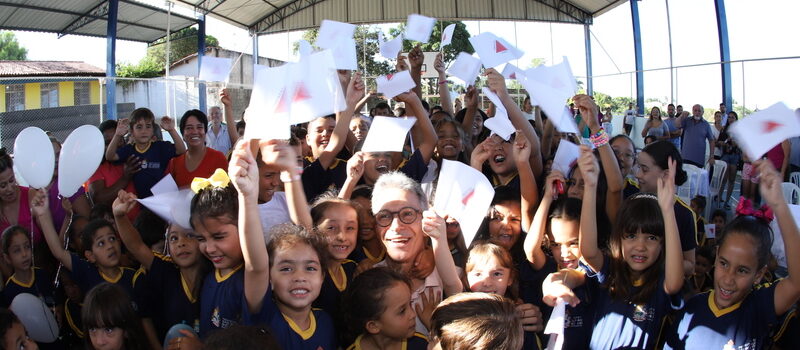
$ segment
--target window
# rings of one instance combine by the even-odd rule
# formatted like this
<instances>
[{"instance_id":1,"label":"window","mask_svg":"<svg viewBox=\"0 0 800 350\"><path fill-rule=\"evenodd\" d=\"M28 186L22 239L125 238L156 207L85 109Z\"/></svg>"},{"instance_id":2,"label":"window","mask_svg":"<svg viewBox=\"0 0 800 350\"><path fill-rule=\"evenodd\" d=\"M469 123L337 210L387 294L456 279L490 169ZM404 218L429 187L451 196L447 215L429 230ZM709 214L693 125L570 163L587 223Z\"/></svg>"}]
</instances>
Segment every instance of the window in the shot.
<instances>
[{"instance_id":1,"label":"window","mask_svg":"<svg viewBox=\"0 0 800 350\"><path fill-rule=\"evenodd\" d=\"M5 90L5 110L8 112L16 111L20 111L25 109L24 86L23 84L16 84L12 85L6 85Z\"/></svg>"},{"instance_id":2,"label":"window","mask_svg":"<svg viewBox=\"0 0 800 350\"><path fill-rule=\"evenodd\" d=\"M50 108L59 106L58 97L58 83L41 83L41 108Z\"/></svg>"},{"instance_id":3,"label":"window","mask_svg":"<svg viewBox=\"0 0 800 350\"><path fill-rule=\"evenodd\" d=\"M74 105L77 106L82 105L86 105L90 104L90 82L74 82Z\"/></svg>"}]
</instances>

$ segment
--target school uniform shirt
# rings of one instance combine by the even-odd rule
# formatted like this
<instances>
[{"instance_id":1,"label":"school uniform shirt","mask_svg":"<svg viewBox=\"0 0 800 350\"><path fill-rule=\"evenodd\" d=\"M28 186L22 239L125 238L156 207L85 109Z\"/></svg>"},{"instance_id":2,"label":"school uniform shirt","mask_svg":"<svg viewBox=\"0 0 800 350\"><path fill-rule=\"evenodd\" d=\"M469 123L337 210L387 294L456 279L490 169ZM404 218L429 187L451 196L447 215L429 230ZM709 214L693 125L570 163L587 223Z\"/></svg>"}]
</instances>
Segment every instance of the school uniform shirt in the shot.
<instances>
[{"instance_id":1,"label":"school uniform shirt","mask_svg":"<svg viewBox=\"0 0 800 350\"><path fill-rule=\"evenodd\" d=\"M357 265L353 260L345 259L338 265L334 264L333 269L338 269L344 273L345 279L342 284L337 284L331 276L332 274L329 270L325 276L318 298L311 304L316 308L326 311L329 315L333 315L336 328L339 332L344 332L346 328L341 316L340 309L342 295L353 278Z\"/></svg>"},{"instance_id":2,"label":"school uniform shirt","mask_svg":"<svg viewBox=\"0 0 800 350\"><path fill-rule=\"evenodd\" d=\"M13 275L6 281L4 289L2 291L2 306L8 308L16 296L22 293L29 293L43 300L47 306L52 306L56 304L55 297L55 291L53 287L53 281L48 273L40 268L34 267L30 283L23 283L16 279L16 274Z\"/></svg>"},{"instance_id":3,"label":"school uniform shirt","mask_svg":"<svg viewBox=\"0 0 800 350\"><path fill-rule=\"evenodd\" d=\"M658 285L647 302L643 304L635 304L625 300L617 300L612 298L607 288L598 288L594 296L594 305L595 313L590 344L590 349L609 349L628 348L651 349L655 347L662 334L666 316L672 310L678 310L683 307L683 300L680 293L669 295L663 290L664 276L661 276L658 281ZM609 277L610 259L605 256L603 268L600 272L588 271L587 278L595 278L598 284L604 284ZM635 284L630 287L632 293L637 291L642 286Z\"/></svg>"},{"instance_id":4,"label":"school uniform shirt","mask_svg":"<svg viewBox=\"0 0 800 350\"><path fill-rule=\"evenodd\" d=\"M420 333L416 333L411 337L404 340L401 345L401 350L427 350L428 342L427 337ZM362 350L362 339L364 335L362 334L357 337L353 344L347 347L347 350Z\"/></svg>"},{"instance_id":5,"label":"school uniform shirt","mask_svg":"<svg viewBox=\"0 0 800 350\"><path fill-rule=\"evenodd\" d=\"M685 308L677 317L678 322L675 330L669 334L664 349L760 349L769 343L771 328L779 322L775 312L774 295L776 283L757 287L740 302L724 309L719 309L714 302L714 290L694 296L687 303Z\"/></svg>"},{"instance_id":6,"label":"school uniform shirt","mask_svg":"<svg viewBox=\"0 0 800 350\"><path fill-rule=\"evenodd\" d=\"M304 168L301 179L307 200L311 203L321 194L332 188L341 189L347 177L346 168L347 161L342 159L336 158L327 169L323 168L318 159L316 161L310 157L304 158Z\"/></svg>"},{"instance_id":7,"label":"school uniform shirt","mask_svg":"<svg viewBox=\"0 0 800 350\"><path fill-rule=\"evenodd\" d=\"M281 312L278 308L272 292L272 286L270 285L264 298L262 310L258 313L252 316L252 324L257 324L262 321L268 325L272 331L272 334L277 340L282 349L303 350L337 350L336 334L332 319L327 312L319 309L313 308L309 314L310 324L308 328L304 330L299 327L295 322Z\"/></svg>"},{"instance_id":8,"label":"school uniform shirt","mask_svg":"<svg viewBox=\"0 0 800 350\"><path fill-rule=\"evenodd\" d=\"M600 287L594 278L587 278L585 283L572 291L581 302L576 306L567 305L565 308L564 329L564 341L562 347L563 350L575 349L576 350L583 350L588 348L592 333L594 312L593 303L593 296ZM581 262L579 269L585 272L590 269Z\"/></svg>"},{"instance_id":9,"label":"school uniform shirt","mask_svg":"<svg viewBox=\"0 0 800 350\"><path fill-rule=\"evenodd\" d=\"M121 286L128 294L132 300L135 300L134 286L135 282L138 277L136 270L125 267L117 267L120 272L116 278L109 277L103 273L93 264L85 260L81 259L75 254L71 252L71 261L72 265L71 276L74 281L85 295L95 286L104 282L115 284Z\"/></svg>"},{"instance_id":10,"label":"school uniform shirt","mask_svg":"<svg viewBox=\"0 0 800 350\"><path fill-rule=\"evenodd\" d=\"M117 148L118 164L124 163L131 155L137 156L143 160L140 170L133 175L134 186L139 198L145 198L152 195L150 188L163 178L170 160L176 156L176 149L173 143L165 141L154 141L142 151L137 150L135 144L128 144L118 149Z\"/></svg>"},{"instance_id":11,"label":"school uniform shirt","mask_svg":"<svg viewBox=\"0 0 800 350\"><path fill-rule=\"evenodd\" d=\"M625 186L623 189L623 199L626 199L631 196L639 192L640 192L640 190L638 186L638 183L633 179L629 177L626 177Z\"/></svg>"},{"instance_id":12,"label":"school uniform shirt","mask_svg":"<svg viewBox=\"0 0 800 350\"><path fill-rule=\"evenodd\" d=\"M205 338L212 332L219 329L224 329L238 324L245 323L243 317L249 316L244 291L244 272L241 264L226 275L221 275L217 269L209 273L203 282L200 298L200 337Z\"/></svg>"},{"instance_id":13,"label":"school uniform shirt","mask_svg":"<svg viewBox=\"0 0 800 350\"><path fill-rule=\"evenodd\" d=\"M793 309L780 319L780 327L772 338L773 341L776 346L781 349L796 349L800 348L800 322L797 317L797 309Z\"/></svg>"},{"instance_id":14,"label":"school uniform shirt","mask_svg":"<svg viewBox=\"0 0 800 350\"><path fill-rule=\"evenodd\" d=\"M71 300L67 299L64 304L64 309L65 319L68 327L67 332L76 337L81 339L85 338L84 337L82 318L82 304Z\"/></svg>"},{"instance_id":15,"label":"school uniform shirt","mask_svg":"<svg viewBox=\"0 0 800 350\"><path fill-rule=\"evenodd\" d=\"M169 329L176 324L185 324L194 328L195 332L199 332L200 318L200 304L189 288L179 269L173 262L171 258L155 253L150 269L137 280L137 290L141 290L138 285L144 285L143 294L139 295L141 313L143 317L151 318L159 339L163 339Z\"/></svg>"},{"instance_id":16,"label":"school uniform shirt","mask_svg":"<svg viewBox=\"0 0 800 350\"><path fill-rule=\"evenodd\" d=\"M531 264L524 258L514 259L519 276L519 280L520 296L525 303L529 303L539 307L544 319L549 319L551 313L553 308L543 302L542 284L548 275L558 270L557 264L551 256L547 256L543 267L539 270L535 270Z\"/></svg>"},{"instance_id":17,"label":"school uniform shirt","mask_svg":"<svg viewBox=\"0 0 800 350\"><path fill-rule=\"evenodd\" d=\"M386 251L381 249L381 253L374 257L365 247L358 243L356 247L352 253L347 258L356 262L357 264L366 259L368 259L374 264L378 263L384 260L386 255Z\"/></svg>"},{"instance_id":18,"label":"school uniform shirt","mask_svg":"<svg viewBox=\"0 0 800 350\"><path fill-rule=\"evenodd\" d=\"M417 183L421 183L426 174L428 170L428 163L425 162L419 149L416 149L411 156L406 161L402 162L398 168L398 170L417 182Z\"/></svg>"}]
</instances>

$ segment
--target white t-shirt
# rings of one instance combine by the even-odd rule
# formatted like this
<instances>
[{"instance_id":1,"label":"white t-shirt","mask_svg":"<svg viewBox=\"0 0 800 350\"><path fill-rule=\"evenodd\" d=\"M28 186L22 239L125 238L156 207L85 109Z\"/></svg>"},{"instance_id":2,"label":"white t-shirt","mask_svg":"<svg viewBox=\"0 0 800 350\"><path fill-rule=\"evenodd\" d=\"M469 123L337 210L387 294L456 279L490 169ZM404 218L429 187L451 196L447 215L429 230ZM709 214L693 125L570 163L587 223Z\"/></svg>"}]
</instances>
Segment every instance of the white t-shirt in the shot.
<instances>
[{"instance_id":1,"label":"white t-shirt","mask_svg":"<svg viewBox=\"0 0 800 350\"><path fill-rule=\"evenodd\" d=\"M261 223L264 234L265 241L269 241L270 236L269 232L272 227L284 223L292 223L289 211L285 192L275 192L272 198L269 202L260 204L258 205Z\"/></svg>"},{"instance_id":2,"label":"white t-shirt","mask_svg":"<svg viewBox=\"0 0 800 350\"><path fill-rule=\"evenodd\" d=\"M636 111L630 109L625 111L625 121L624 119L625 124L633 125L635 122L634 117L635 119L636 113Z\"/></svg>"}]
</instances>

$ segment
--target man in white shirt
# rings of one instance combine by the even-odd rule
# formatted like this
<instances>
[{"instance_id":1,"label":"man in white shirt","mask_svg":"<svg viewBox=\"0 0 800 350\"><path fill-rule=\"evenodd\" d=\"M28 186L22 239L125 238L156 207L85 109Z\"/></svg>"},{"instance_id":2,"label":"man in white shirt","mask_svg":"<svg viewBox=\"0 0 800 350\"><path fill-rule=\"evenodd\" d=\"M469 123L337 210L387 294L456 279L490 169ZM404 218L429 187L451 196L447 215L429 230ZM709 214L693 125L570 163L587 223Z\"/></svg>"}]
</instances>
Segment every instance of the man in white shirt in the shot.
<instances>
[{"instance_id":1,"label":"man in white shirt","mask_svg":"<svg viewBox=\"0 0 800 350\"><path fill-rule=\"evenodd\" d=\"M635 123L635 118L637 114L637 110L635 108L633 103L629 103L629 109L625 111L624 128L626 136L630 136L632 130Z\"/></svg>"},{"instance_id":2,"label":"man in white shirt","mask_svg":"<svg viewBox=\"0 0 800 350\"><path fill-rule=\"evenodd\" d=\"M210 124L206 133L206 142L207 146L212 148L225 154L229 151L232 146L228 130L227 125L222 123L222 109L218 106L214 106L209 109L209 116Z\"/></svg>"}]
</instances>

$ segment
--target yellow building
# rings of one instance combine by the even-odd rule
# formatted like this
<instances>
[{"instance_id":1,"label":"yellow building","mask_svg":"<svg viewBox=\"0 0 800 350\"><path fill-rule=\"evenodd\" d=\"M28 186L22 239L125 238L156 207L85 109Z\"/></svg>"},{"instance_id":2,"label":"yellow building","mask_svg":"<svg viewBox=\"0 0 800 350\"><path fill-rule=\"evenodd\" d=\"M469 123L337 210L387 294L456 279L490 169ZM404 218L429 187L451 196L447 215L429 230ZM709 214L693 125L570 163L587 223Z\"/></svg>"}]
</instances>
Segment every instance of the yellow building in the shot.
<instances>
[{"instance_id":1,"label":"yellow building","mask_svg":"<svg viewBox=\"0 0 800 350\"><path fill-rule=\"evenodd\" d=\"M65 61L0 61L0 113L38 109L100 104L102 101L99 82L96 77L105 77L105 70L83 62Z\"/></svg>"}]
</instances>

